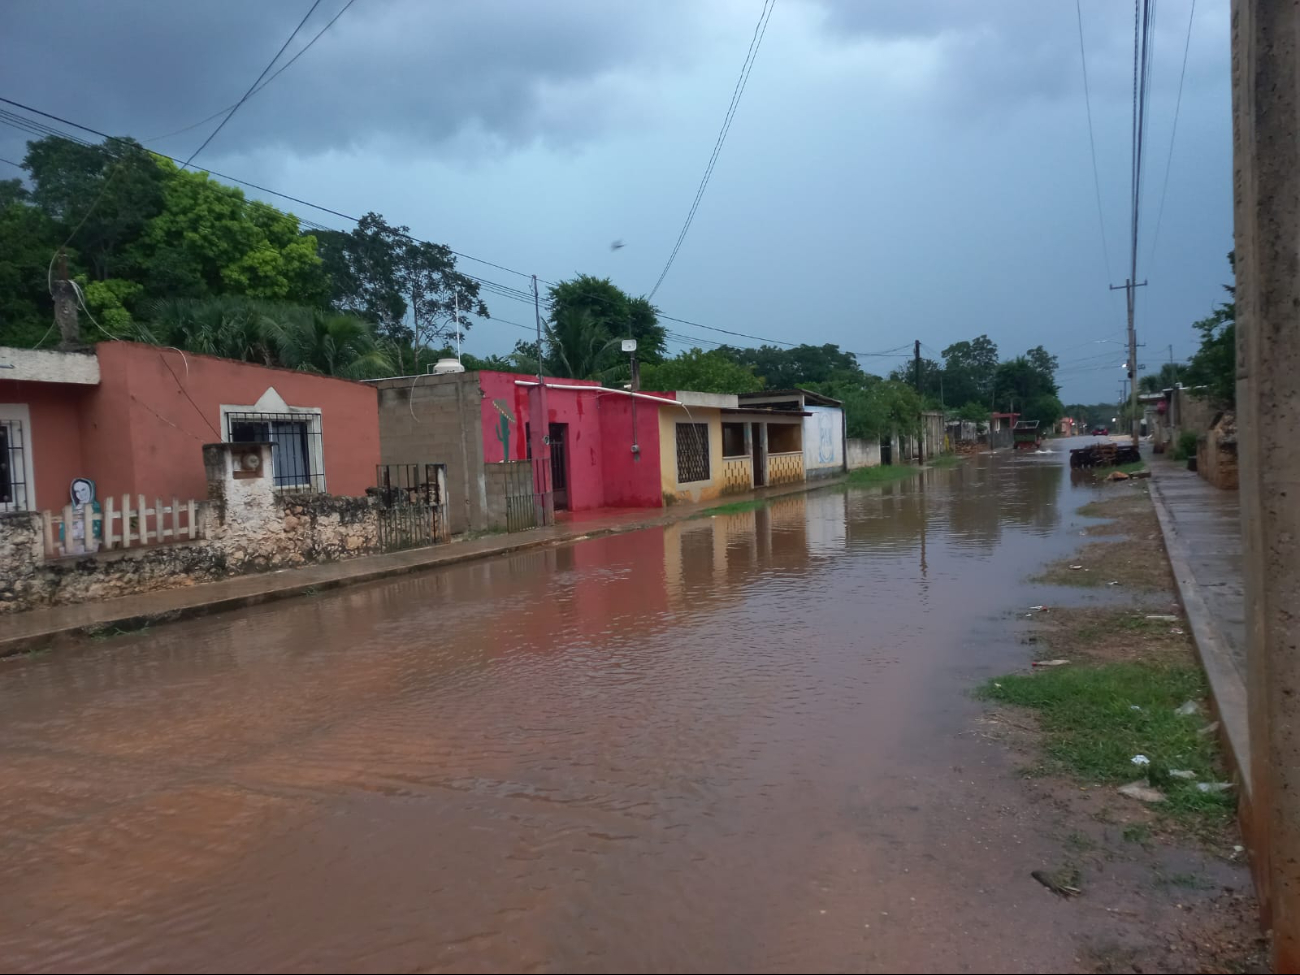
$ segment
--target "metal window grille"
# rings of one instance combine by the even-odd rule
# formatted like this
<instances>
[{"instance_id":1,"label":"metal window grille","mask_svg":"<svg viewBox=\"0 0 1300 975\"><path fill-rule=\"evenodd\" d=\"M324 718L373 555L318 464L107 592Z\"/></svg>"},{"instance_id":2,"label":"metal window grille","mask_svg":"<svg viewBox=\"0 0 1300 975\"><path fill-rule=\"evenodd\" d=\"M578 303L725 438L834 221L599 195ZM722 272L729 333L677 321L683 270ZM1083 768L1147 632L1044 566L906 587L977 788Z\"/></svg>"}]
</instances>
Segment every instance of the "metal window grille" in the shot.
<instances>
[{"instance_id":1,"label":"metal window grille","mask_svg":"<svg viewBox=\"0 0 1300 975\"><path fill-rule=\"evenodd\" d=\"M20 511L29 509L28 487L26 483L25 442L23 424L16 419L0 421L0 510Z\"/></svg>"},{"instance_id":2,"label":"metal window grille","mask_svg":"<svg viewBox=\"0 0 1300 975\"><path fill-rule=\"evenodd\" d=\"M709 424L699 423L677 423L676 428L677 470L679 483L710 480L709 448Z\"/></svg>"},{"instance_id":3,"label":"metal window grille","mask_svg":"<svg viewBox=\"0 0 1300 975\"><path fill-rule=\"evenodd\" d=\"M272 444L273 482L275 489L286 492L325 492L322 433L318 415L297 413L232 412L227 414L227 441L235 443L268 442Z\"/></svg>"}]
</instances>

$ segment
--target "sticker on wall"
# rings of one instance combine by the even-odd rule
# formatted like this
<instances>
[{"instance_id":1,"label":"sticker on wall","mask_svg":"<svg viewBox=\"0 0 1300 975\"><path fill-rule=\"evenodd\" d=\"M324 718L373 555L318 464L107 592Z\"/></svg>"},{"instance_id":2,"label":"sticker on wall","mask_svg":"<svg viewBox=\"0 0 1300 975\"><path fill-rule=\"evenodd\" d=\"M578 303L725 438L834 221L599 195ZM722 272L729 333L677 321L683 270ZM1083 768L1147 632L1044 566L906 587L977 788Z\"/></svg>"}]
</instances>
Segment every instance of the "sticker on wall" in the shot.
<instances>
[{"instance_id":1,"label":"sticker on wall","mask_svg":"<svg viewBox=\"0 0 1300 975\"><path fill-rule=\"evenodd\" d=\"M85 515L87 508L92 515L100 515L101 509L96 497L97 493L94 481L85 477L76 477L71 481L69 490L72 516L70 533L66 517L60 527L60 540L65 554L84 554L98 551L99 541L102 536L102 521L96 518L91 519L91 538L88 545L85 537L86 521Z\"/></svg>"}]
</instances>

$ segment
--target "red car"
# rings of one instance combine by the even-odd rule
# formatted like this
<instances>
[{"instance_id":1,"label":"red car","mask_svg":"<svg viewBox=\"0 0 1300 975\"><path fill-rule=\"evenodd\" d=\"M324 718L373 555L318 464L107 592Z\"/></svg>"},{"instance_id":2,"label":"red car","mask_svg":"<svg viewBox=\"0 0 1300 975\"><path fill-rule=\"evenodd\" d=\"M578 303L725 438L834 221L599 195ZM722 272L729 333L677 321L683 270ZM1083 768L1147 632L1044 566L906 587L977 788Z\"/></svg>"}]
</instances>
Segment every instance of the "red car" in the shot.
<instances>
[{"instance_id":1,"label":"red car","mask_svg":"<svg viewBox=\"0 0 1300 975\"><path fill-rule=\"evenodd\" d=\"M1096 436L1109 436L1109 430L1105 427L1094 427L1091 433Z\"/></svg>"}]
</instances>

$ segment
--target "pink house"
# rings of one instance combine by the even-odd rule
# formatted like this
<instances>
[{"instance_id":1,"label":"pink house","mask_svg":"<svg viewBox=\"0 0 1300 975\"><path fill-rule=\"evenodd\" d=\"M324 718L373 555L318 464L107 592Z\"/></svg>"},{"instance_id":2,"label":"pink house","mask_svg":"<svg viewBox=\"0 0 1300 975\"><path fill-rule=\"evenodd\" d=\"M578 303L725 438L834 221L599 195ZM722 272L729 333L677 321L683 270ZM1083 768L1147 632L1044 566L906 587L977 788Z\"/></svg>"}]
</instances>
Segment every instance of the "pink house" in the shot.
<instances>
[{"instance_id":1,"label":"pink house","mask_svg":"<svg viewBox=\"0 0 1300 975\"><path fill-rule=\"evenodd\" d=\"M58 509L69 502L72 480L84 477L94 482L98 497L122 494L203 499L207 489L201 446L212 442L267 441L273 444L273 471L277 489L361 496L373 484L380 452L375 389L361 383L117 340L85 351L59 352L0 347L0 511Z\"/></svg>"}]
</instances>

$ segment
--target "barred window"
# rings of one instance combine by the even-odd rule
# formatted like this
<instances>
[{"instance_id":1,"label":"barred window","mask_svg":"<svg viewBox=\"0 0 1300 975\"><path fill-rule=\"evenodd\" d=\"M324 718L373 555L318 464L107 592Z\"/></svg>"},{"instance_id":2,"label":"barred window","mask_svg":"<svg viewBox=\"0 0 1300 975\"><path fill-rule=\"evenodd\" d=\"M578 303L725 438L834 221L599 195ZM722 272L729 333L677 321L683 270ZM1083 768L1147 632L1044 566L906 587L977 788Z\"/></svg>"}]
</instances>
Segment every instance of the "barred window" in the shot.
<instances>
[{"instance_id":1,"label":"barred window","mask_svg":"<svg viewBox=\"0 0 1300 975\"><path fill-rule=\"evenodd\" d=\"M227 442L269 442L272 446L273 483L276 489L287 492L324 492L322 440L318 413L285 413L229 412L227 416Z\"/></svg>"},{"instance_id":2,"label":"barred window","mask_svg":"<svg viewBox=\"0 0 1300 975\"><path fill-rule=\"evenodd\" d=\"M698 481L706 481L710 479L709 446L709 426L704 423L677 423L676 428L677 470L679 483Z\"/></svg>"}]
</instances>

